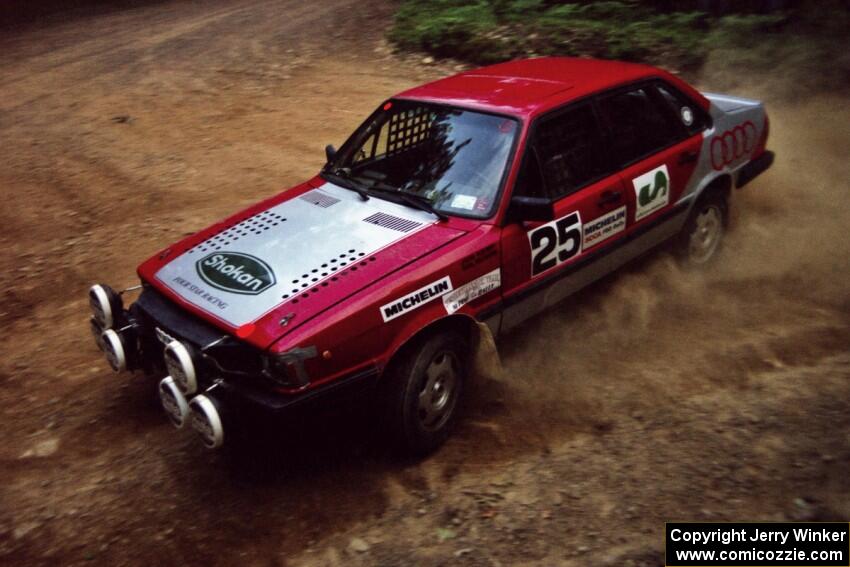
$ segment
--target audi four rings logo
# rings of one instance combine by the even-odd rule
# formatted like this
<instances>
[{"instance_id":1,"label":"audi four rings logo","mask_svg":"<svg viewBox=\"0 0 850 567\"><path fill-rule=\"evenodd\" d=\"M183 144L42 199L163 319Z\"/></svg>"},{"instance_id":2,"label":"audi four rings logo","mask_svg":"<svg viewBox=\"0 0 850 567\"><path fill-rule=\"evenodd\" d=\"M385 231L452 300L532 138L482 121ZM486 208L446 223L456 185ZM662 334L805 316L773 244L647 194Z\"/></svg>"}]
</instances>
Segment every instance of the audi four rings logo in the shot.
<instances>
[{"instance_id":1,"label":"audi four rings logo","mask_svg":"<svg viewBox=\"0 0 850 567\"><path fill-rule=\"evenodd\" d=\"M747 121L714 137L711 144L711 156L712 166L716 171L732 164L743 157L750 154L755 147L757 130L755 126L751 121Z\"/></svg>"}]
</instances>

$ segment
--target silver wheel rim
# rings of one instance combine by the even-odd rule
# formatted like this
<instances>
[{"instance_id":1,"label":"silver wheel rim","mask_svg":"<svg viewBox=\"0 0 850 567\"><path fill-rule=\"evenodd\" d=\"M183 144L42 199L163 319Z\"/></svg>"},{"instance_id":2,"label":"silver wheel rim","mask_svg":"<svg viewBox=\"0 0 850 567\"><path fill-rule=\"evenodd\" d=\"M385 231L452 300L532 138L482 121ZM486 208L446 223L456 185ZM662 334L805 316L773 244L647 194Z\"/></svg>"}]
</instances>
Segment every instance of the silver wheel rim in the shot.
<instances>
[{"instance_id":1,"label":"silver wheel rim","mask_svg":"<svg viewBox=\"0 0 850 567\"><path fill-rule=\"evenodd\" d=\"M711 205L700 212L695 219L695 229L691 232L689 242L689 252L690 260L696 264L704 264L714 255L718 248L723 234L723 223L721 211L717 205Z\"/></svg>"},{"instance_id":2,"label":"silver wheel rim","mask_svg":"<svg viewBox=\"0 0 850 567\"><path fill-rule=\"evenodd\" d=\"M456 355L449 351L441 351L433 357L425 372L425 379L419 393L418 400L418 414L420 422L425 429L431 431L437 430L444 426L451 415L455 404L458 383L459 361Z\"/></svg>"}]
</instances>

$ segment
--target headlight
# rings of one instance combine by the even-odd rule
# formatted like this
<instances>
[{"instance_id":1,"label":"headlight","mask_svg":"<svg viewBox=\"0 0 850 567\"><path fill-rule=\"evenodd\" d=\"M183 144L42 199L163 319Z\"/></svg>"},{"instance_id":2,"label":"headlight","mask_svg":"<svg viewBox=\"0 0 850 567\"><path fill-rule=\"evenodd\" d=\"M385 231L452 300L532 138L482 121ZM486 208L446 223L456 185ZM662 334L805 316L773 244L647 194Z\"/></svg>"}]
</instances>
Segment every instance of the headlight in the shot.
<instances>
[{"instance_id":1,"label":"headlight","mask_svg":"<svg viewBox=\"0 0 850 567\"><path fill-rule=\"evenodd\" d=\"M281 353L264 356L264 373L269 377L283 386L300 388L308 385L310 381L305 368L304 361L317 355L317 348L313 346L304 348L297 348Z\"/></svg>"},{"instance_id":2,"label":"headlight","mask_svg":"<svg viewBox=\"0 0 850 567\"><path fill-rule=\"evenodd\" d=\"M164 360L168 372L182 392L188 395L194 394L198 388L196 368L192 354L187 346L178 340L172 340L166 347L164 351Z\"/></svg>"},{"instance_id":3,"label":"headlight","mask_svg":"<svg viewBox=\"0 0 850 567\"><path fill-rule=\"evenodd\" d=\"M171 376L168 376L159 383L159 394L162 405L169 419L176 428L182 428L189 414L189 410L188 403Z\"/></svg>"},{"instance_id":4,"label":"headlight","mask_svg":"<svg viewBox=\"0 0 850 567\"><path fill-rule=\"evenodd\" d=\"M224 439L224 433L222 419L220 411L221 408L220 403L214 396L202 394L193 398L189 403L191 425L201 436L204 443L208 448L212 449L220 447L223 443Z\"/></svg>"},{"instance_id":5,"label":"headlight","mask_svg":"<svg viewBox=\"0 0 850 567\"><path fill-rule=\"evenodd\" d=\"M276 356L273 355L264 357L264 374L282 386L292 386L294 383L295 372L290 362Z\"/></svg>"}]
</instances>

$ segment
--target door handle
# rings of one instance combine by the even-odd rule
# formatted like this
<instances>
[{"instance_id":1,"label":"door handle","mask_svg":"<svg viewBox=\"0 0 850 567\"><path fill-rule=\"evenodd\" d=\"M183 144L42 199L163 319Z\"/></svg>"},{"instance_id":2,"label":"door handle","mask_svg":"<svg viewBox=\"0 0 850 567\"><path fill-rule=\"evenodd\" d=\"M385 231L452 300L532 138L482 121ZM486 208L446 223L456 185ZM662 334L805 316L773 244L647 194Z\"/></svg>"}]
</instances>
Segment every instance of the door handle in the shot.
<instances>
[{"instance_id":1,"label":"door handle","mask_svg":"<svg viewBox=\"0 0 850 567\"><path fill-rule=\"evenodd\" d=\"M687 151L680 154L678 161L678 165L683 165L695 162L698 158L698 153L693 151Z\"/></svg>"},{"instance_id":2,"label":"door handle","mask_svg":"<svg viewBox=\"0 0 850 567\"><path fill-rule=\"evenodd\" d=\"M618 202L620 201L622 196L620 191L612 191L608 190L610 191L605 191L601 194L600 198L597 202L600 207L603 206Z\"/></svg>"}]
</instances>

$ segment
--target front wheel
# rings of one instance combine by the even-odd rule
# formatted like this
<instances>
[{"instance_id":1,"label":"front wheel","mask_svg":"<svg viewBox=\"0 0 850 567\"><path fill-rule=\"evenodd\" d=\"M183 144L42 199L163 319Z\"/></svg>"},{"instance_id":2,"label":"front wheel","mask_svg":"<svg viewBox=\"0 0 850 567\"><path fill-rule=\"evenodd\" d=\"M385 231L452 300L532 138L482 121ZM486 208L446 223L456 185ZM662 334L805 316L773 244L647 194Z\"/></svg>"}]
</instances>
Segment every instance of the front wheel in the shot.
<instances>
[{"instance_id":1,"label":"front wheel","mask_svg":"<svg viewBox=\"0 0 850 567\"><path fill-rule=\"evenodd\" d=\"M694 207L677 242L677 254L684 264L695 267L706 265L716 258L720 250L726 232L728 221L728 206L725 199L720 194L714 194L701 199Z\"/></svg>"},{"instance_id":2,"label":"front wheel","mask_svg":"<svg viewBox=\"0 0 850 567\"><path fill-rule=\"evenodd\" d=\"M425 455L439 447L447 438L457 418L459 402L468 373L469 361L467 341L459 334L450 332L433 335L410 346L392 366L389 373L388 425L397 445L404 453L417 456Z\"/></svg>"}]
</instances>

